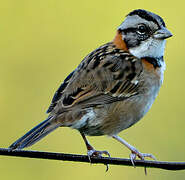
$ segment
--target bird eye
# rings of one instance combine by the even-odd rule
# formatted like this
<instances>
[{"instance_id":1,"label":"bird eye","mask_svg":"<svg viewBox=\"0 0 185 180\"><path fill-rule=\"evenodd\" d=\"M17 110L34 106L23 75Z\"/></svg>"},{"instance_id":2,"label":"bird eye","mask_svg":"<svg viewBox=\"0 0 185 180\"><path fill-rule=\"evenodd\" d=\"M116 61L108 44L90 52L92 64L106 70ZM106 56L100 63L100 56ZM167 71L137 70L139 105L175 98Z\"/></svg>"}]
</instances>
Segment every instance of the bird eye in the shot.
<instances>
[{"instance_id":1,"label":"bird eye","mask_svg":"<svg viewBox=\"0 0 185 180\"><path fill-rule=\"evenodd\" d=\"M137 30L138 34L143 34L141 35L145 34L147 29L145 25L139 25Z\"/></svg>"}]
</instances>

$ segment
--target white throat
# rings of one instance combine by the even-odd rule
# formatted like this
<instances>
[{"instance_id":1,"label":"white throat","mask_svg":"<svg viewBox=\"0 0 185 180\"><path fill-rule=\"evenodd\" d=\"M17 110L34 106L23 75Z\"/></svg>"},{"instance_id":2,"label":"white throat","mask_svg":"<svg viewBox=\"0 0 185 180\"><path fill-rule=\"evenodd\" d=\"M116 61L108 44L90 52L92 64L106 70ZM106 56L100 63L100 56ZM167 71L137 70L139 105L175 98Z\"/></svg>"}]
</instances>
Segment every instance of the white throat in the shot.
<instances>
[{"instance_id":1,"label":"white throat","mask_svg":"<svg viewBox=\"0 0 185 180\"><path fill-rule=\"evenodd\" d=\"M130 53L134 55L135 57L140 58L145 57L149 57L158 58L163 56L164 54L165 47L166 41L166 40L153 39L151 36L150 38L146 40L141 42L141 43L138 47L134 47L129 49Z\"/></svg>"}]
</instances>

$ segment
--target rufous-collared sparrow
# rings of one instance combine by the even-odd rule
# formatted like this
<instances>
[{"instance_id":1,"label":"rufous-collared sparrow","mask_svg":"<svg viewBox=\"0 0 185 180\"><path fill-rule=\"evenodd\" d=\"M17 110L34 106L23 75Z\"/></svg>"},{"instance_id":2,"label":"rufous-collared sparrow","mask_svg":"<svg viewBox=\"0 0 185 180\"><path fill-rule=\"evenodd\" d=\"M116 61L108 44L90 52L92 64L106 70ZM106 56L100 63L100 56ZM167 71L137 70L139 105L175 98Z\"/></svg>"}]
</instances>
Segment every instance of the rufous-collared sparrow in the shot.
<instances>
[{"instance_id":1,"label":"rufous-collared sparrow","mask_svg":"<svg viewBox=\"0 0 185 180\"><path fill-rule=\"evenodd\" d=\"M107 151L96 151L89 143L86 138L86 135L93 136L97 136L106 135L112 137L120 142L130 149L131 153L130 157L133 164L137 155L142 161L146 157L154 158L154 155L141 153L135 148L119 137L117 134L123 130L130 127L141 119L150 108L156 97L163 81L163 75L165 68L165 63L163 58L165 47L166 39L173 35L167 29L163 20L160 16L145 10L139 9L133 11L128 14L122 24L118 27L116 35L113 41L101 46L89 54L79 65L64 81L58 89L53 97L52 102L47 112L49 115L47 119L32 129L22 137L12 144L9 149L21 149L32 145L54 130L59 127L70 127L78 130L81 134L86 144L89 157L94 156L100 156L104 154L110 155Z\"/></svg>"}]
</instances>

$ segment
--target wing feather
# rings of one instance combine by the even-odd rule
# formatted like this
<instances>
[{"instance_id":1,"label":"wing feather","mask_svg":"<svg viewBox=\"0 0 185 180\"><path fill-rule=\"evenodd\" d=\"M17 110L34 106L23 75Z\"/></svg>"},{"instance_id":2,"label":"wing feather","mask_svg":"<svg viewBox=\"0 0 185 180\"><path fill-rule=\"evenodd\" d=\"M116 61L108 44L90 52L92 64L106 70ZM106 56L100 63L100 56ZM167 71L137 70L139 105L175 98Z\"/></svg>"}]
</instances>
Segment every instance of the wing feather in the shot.
<instances>
[{"instance_id":1,"label":"wing feather","mask_svg":"<svg viewBox=\"0 0 185 180\"><path fill-rule=\"evenodd\" d=\"M86 108L110 103L126 99L139 93L138 89L141 84L139 80L143 69L142 65L141 60L133 56L129 53L115 47L114 43L107 43L94 51L85 58L76 69L67 77L59 88L56 92L54 96L51 104L47 112L51 112L57 105L57 109L61 112L66 111L74 107L79 106L82 108Z\"/></svg>"}]
</instances>

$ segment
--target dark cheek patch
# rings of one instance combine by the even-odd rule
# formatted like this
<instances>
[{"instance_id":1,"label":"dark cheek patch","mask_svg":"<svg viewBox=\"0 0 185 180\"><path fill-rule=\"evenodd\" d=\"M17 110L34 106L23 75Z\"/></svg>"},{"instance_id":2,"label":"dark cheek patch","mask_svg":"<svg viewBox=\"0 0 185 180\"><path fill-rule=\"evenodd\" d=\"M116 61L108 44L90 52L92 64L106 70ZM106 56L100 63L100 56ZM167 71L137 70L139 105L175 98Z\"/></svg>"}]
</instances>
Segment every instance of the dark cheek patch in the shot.
<instances>
[{"instance_id":1,"label":"dark cheek patch","mask_svg":"<svg viewBox=\"0 0 185 180\"><path fill-rule=\"evenodd\" d=\"M142 41L144 41L149 38L149 35L148 34L142 35L140 35L135 32L129 32L124 35L124 40L128 48L131 48L136 47L140 45Z\"/></svg>"},{"instance_id":2,"label":"dark cheek patch","mask_svg":"<svg viewBox=\"0 0 185 180\"><path fill-rule=\"evenodd\" d=\"M127 33L125 36L124 40L128 48L130 48L135 47L140 45L140 40L139 42L138 38L135 33Z\"/></svg>"}]
</instances>

